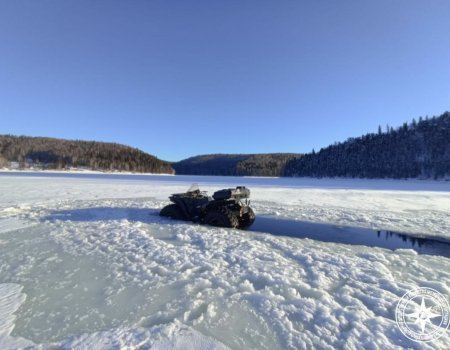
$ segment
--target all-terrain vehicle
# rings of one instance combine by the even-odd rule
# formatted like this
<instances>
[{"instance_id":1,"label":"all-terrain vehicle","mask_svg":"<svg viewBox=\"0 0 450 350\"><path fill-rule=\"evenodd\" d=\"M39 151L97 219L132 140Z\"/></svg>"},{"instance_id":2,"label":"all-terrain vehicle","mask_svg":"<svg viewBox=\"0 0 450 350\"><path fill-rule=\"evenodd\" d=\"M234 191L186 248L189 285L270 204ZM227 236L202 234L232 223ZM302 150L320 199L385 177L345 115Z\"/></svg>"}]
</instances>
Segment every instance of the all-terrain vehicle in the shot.
<instances>
[{"instance_id":1,"label":"all-terrain vehicle","mask_svg":"<svg viewBox=\"0 0 450 350\"><path fill-rule=\"evenodd\" d=\"M255 219L255 215L249 203L250 190L242 185L235 188L223 189L215 192L211 198L205 191L201 191L195 183L186 193L173 194L169 198L173 204L168 205L163 208L160 213L161 216L168 217L178 220L184 220L202 223L214 226L244 229L252 225Z\"/></svg>"}]
</instances>

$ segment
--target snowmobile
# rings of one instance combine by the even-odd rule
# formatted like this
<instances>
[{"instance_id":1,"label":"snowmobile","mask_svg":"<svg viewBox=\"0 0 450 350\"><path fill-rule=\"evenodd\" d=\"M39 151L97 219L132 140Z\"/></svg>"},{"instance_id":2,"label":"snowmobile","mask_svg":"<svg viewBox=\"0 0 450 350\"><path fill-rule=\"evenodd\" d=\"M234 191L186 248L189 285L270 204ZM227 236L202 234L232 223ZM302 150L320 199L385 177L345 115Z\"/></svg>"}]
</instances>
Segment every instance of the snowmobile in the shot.
<instances>
[{"instance_id":1,"label":"snowmobile","mask_svg":"<svg viewBox=\"0 0 450 350\"><path fill-rule=\"evenodd\" d=\"M178 220L183 220L196 222L213 226L244 229L252 225L255 220L255 214L249 204L250 190L244 186L240 186L233 188L223 189L215 192L211 197L207 195L207 192L200 190L197 184L193 184L186 193L172 194L169 198L172 204L166 206L160 211L160 216L167 217Z\"/></svg>"}]
</instances>

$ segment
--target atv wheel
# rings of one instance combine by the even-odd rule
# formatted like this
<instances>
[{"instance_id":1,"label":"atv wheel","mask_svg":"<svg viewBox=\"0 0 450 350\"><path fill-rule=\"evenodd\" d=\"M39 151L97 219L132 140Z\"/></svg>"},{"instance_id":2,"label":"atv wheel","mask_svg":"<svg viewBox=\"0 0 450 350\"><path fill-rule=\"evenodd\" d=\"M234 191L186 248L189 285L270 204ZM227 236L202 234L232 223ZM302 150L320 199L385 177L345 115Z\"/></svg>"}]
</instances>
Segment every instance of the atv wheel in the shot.
<instances>
[{"instance_id":1,"label":"atv wheel","mask_svg":"<svg viewBox=\"0 0 450 350\"><path fill-rule=\"evenodd\" d=\"M165 206L160 212L160 216L169 217L176 220L186 220L184 215L180 209L176 204L172 204Z\"/></svg>"},{"instance_id":2,"label":"atv wheel","mask_svg":"<svg viewBox=\"0 0 450 350\"><path fill-rule=\"evenodd\" d=\"M243 214L243 215L239 220L239 228L245 229L246 228L250 226L254 223L256 217L254 211L249 206L247 213Z\"/></svg>"},{"instance_id":3,"label":"atv wheel","mask_svg":"<svg viewBox=\"0 0 450 350\"><path fill-rule=\"evenodd\" d=\"M225 207L218 207L220 208L215 208L208 211L204 219L204 222L209 225L214 226L222 227L235 228L239 227L239 221L235 213L229 209Z\"/></svg>"}]
</instances>

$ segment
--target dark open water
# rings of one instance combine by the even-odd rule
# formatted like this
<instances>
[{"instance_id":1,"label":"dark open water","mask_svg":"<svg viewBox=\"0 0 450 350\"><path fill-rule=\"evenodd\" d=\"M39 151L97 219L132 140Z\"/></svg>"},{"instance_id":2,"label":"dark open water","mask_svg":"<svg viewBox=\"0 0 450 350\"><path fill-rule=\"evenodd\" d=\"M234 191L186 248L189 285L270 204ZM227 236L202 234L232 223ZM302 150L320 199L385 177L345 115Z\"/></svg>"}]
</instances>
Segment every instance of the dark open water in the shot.
<instances>
[{"instance_id":1,"label":"dark open water","mask_svg":"<svg viewBox=\"0 0 450 350\"><path fill-rule=\"evenodd\" d=\"M375 231L370 229L351 227L345 227L292 220L258 216L249 230L264 233L268 233L279 236L284 236L300 238L306 238L326 242L341 243L355 245L363 245L373 247L379 247L393 250L398 249L412 249L420 254L437 255L450 258L450 242L445 242L428 238L420 238L405 234L389 231Z\"/></svg>"}]
</instances>

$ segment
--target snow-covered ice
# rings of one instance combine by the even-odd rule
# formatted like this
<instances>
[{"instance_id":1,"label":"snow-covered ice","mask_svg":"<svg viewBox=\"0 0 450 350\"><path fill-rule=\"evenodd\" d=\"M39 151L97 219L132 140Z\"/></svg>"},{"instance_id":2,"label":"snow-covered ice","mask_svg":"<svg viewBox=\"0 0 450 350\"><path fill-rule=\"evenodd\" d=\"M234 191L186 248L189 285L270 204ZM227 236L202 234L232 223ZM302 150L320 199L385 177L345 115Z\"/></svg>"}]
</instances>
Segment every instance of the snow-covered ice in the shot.
<instances>
[{"instance_id":1,"label":"snow-covered ice","mask_svg":"<svg viewBox=\"0 0 450 350\"><path fill-rule=\"evenodd\" d=\"M362 348L385 349L408 347L418 349L447 349L450 342L449 332L433 343L416 343L403 336L395 322L395 306L405 292L418 286L436 289L448 298L450 294L450 260L439 256L422 255L410 250L390 250L276 236L249 231L214 228L160 218L157 213L166 203L169 194L186 190L194 178L177 176L142 178L110 177L40 177L10 175L0 175L0 349L31 346L37 348L59 347L87 349L132 348L173 349L310 349ZM203 178L197 179L202 189L213 191L224 186L246 184L252 189L252 205L258 214L306 221L391 230L423 236L433 236L443 240L450 239L450 183L427 182L338 180Z\"/></svg>"},{"instance_id":2,"label":"snow-covered ice","mask_svg":"<svg viewBox=\"0 0 450 350\"><path fill-rule=\"evenodd\" d=\"M32 345L30 341L17 337L11 337L10 334L14 328L15 315L14 314L21 305L22 305L26 298L26 294L20 293L23 287L17 284L11 283L1 283L0 286L0 348L2 349L24 347Z\"/></svg>"}]
</instances>

